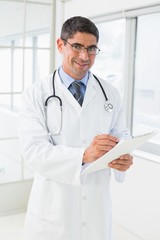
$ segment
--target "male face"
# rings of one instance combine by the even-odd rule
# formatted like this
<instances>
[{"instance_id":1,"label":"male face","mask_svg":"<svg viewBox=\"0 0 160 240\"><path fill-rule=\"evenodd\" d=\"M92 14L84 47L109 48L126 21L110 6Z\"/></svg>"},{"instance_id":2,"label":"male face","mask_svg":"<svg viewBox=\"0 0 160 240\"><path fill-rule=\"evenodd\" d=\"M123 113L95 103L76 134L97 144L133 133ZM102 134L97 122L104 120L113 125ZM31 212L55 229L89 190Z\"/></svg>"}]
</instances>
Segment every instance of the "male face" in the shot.
<instances>
[{"instance_id":1,"label":"male face","mask_svg":"<svg viewBox=\"0 0 160 240\"><path fill-rule=\"evenodd\" d=\"M93 66L95 59L96 55L94 55L88 54L87 49L85 49L81 52L75 52L70 44L74 45L76 44L82 46L86 48L92 46L97 46L97 43L96 38L94 35L86 33L77 32L72 38L67 39L67 42L60 39L57 40L57 45L59 52L63 55L63 59L62 66L64 71L73 78L78 80L83 78L91 67Z\"/></svg>"}]
</instances>

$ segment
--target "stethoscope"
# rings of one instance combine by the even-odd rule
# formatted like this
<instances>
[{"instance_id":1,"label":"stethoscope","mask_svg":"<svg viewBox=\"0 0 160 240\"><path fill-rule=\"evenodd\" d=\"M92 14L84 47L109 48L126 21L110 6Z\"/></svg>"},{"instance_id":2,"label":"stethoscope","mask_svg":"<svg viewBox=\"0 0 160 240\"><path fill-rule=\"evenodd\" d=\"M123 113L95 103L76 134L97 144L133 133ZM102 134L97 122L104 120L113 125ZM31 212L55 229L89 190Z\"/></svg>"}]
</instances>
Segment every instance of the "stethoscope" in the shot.
<instances>
[{"instance_id":1,"label":"stethoscope","mask_svg":"<svg viewBox=\"0 0 160 240\"><path fill-rule=\"evenodd\" d=\"M54 98L58 100L59 101L60 111L61 116L60 117L60 122L58 130L53 134L53 133L51 134L48 128L48 132L52 135L59 135L60 131L61 131L62 123L62 99L58 96L55 94L55 79L56 69L53 74L52 81L53 94L48 97L45 101L45 105L46 121L47 123L47 109L49 101ZM105 98L104 109L109 113L111 113L113 110L113 104L109 102L109 101L102 85L98 78L93 74L94 77L98 83L102 91Z\"/></svg>"}]
</instances>

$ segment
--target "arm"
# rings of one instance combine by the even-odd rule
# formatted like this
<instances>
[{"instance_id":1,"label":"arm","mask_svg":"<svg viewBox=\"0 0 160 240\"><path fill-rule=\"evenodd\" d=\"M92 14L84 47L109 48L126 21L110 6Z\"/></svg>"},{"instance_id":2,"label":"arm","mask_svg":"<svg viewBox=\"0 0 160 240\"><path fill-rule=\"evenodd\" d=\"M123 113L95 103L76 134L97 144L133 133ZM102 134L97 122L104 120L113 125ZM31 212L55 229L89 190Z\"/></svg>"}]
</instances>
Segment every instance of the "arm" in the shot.
<instances>
[{"instance_id":1,"label":"arm","mask_svg":"<svg viewBox=\"0 0 160 240\"><path fill-rule=\"evenodd\" d=\"M109 151L114 147L115 147L119 140L119 139L113 136L106 134L103 134L96 136L91 143L89 147L85 150L83 158L83 163L89 163L95 161ZM120 171L125 171L130 168L130 167L133 163L133 158L130 154L126 154L108 164L109 167Z\"/></svg>"},{"instance_id":2,"label":"arm","mask_svg":"<svg viewBox=\"0 0 160 240\"><path fill-rule=\"evenodd\" d=\"M47 178L52 180L69 184L79 184L80 180L79 179L84 149L80 148L70 147L62 145L55 145L51 144L49 135L45 124L44 109L43 102L38 95L34 91L29 91L24 94L23 103L21 110L19 114L19 130L20 142L22 154L27 163L30 165L33 171L37 172Z\"/></svg>"},{"instance_id":3,"label":"arm","mask_svg":"<svg viewBox=\"0 0 160 240\"><path fill-rule=\"evenodd\" d=\"M103 134L95 136L91 143L89 147L85 150L83 158L83 163L88 163L96 161L99 158L112 149L118 142L119 141L118 138L115 137L108 134Z\"/></svg>"},{"instance_id":4,"label":"arm","mask_svg":"<svg viewBox=\"0 0 160 240\"><path fill-rule=\"evenodd\" d=\"M124 155L108 164L109 167L120 171L124 171L128 170L133 163L133 156L129 154L126 154Z\"/></svg>"},{"instance_id":5,"label":"arm","mask_svg":"<svg viewBox=\"0 0 160 240\"><path fill-rule=\"evenodd\" d=\"M102 134L98 136L96 136L93 140L91 144L86 150L83 159L84 162L92 162L96 160L114 147L120 139L126 139L130 137L130 134L126 126L124 118L123 109L123 105L121 100L117 91L111 88L110 95L109 99L113 99L110 101L114 103L114 110L109 134ZM133 158L131 155L127 154L128 155L121 156L121 158L114 160L111 164L110 162L109 167L113 169L115 174L116 180L121 181L124 179L125 173L124 173L133 163ZM116 138L112 136L117 136L117 138Z\"/></svg>"}]
</instances>

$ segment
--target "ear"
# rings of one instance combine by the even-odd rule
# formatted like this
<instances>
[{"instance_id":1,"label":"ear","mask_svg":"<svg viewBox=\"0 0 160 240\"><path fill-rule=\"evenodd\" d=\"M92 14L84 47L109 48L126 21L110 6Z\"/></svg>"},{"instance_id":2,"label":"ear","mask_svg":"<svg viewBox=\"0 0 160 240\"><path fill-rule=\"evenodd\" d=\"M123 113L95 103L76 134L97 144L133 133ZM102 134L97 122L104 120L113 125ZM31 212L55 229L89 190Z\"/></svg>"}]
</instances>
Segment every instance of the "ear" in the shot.
<instances>
[{"instance_id":1,"label":"ear","mask_svg":"<svg viewBox=\"0 0 160 240\"><path fill-rule=\"evenodd\" d=\"M57 38L57 47L60 53L62 54L63 52L63 48L64 44L63 40L59 38L58 40Z\"/></svg>"}]
</instances>

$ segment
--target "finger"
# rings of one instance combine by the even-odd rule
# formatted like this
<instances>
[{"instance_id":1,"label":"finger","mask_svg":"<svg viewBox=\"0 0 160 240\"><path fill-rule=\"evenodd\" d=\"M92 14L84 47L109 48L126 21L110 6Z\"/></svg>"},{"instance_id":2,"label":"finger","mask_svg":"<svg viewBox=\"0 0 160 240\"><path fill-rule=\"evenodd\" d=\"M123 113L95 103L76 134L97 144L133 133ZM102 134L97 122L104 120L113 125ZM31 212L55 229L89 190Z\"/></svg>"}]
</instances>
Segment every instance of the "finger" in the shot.
<instances>
[{"instance_id":1,"label":"finger","mask_svg":"<svg viewBox=\"0 0 160 240\"><path fill-rule=\"evenodd\" d=\"M115 169L119 171L125 171L130 168L130 165L126 165L115 163L117 164L110 163L109 162L108 167Z\"/></svg>"},{"instance_id":2,"label":"finger","mask_svg":"<svg viewBox=\"0 0 160 240\"><path fill-rule=\"evenodd\" d=\"M113 141L109 139L99 139L95 142L100 146L108 146L115 147L117 145L117 141Z\"/></svg>"},{"instance_id":3,"label":"finger","mask_svg":"<svg viewBox=\"0 0 160 240\"><path fill-rule=\"evenodd\" d=\"M120 158L120 162L121 164L132 165L133 163L133 156L129 155L124 155L126 156L121 156Z\"/></svg>"},{"instance_id":4,"label":"finger","mask_svg":"<svg viewBox=\"0 0 160 240\"><path fill-rule=\"evenodd\" d=\"M129 154L126 154L124 155L119 158L112 161L109 165L109 167L116 168L114 169L121 170L127 170L133 163L133 156Z\"/></svg>"},{"instance_id":5,"label":"finger","mask_svg":"<svg viewBox=\"0 0 160 240\"><path fill-rule=\"evenodd\" d=\"M112 162L107 165L111 168L113 168L119 170L122 168L122 165L118 163L112 163Z\"/></svg>"},{"instance_id":6,"label":"finger","mask_svg":"<svg viewBox=\"0 0 160 240\"><path fill-rule=\"evenodd\" d=\"M129 154L126 154L121 156L120 155L120 159L132 160L133 158L133 156Z\"/></svg>"},{"instance_id":7,"label":"finger","mask_svg":"<svg viewBox=\"0 0 160 240\"><path fill-rule=\"evenodd\" d=\"M99 151L104 151L104 153L105 153L111 150L112 148L113 150L114 145L110 146L112 145L101 145L96 149Z\"/></svg>"},{"instance_id":8,"label":"finger","mask_svg":"<svg viewBox=\"0 0 160 240\"><path fill-rule=\"evenodd\" d=\"M102 135L98 135L95 137L99 140L102 140L109 141L107 140L115 142L119 142L119 139L117 137L107 134L100 134Z\"/></svg>"},{"instance_id":9,"label":"finger","mask_svg":"<svg viewBox=\"0 0 160 240\"><path fill-rule=\"evenodd\" d=\"M113 161L112 160L112 164L115 164L116 166L116 164L129 166L133 164L133 161L130 159L124 159L118 158L120 159L117 159Z\"/></svg>"}]
</instances>

